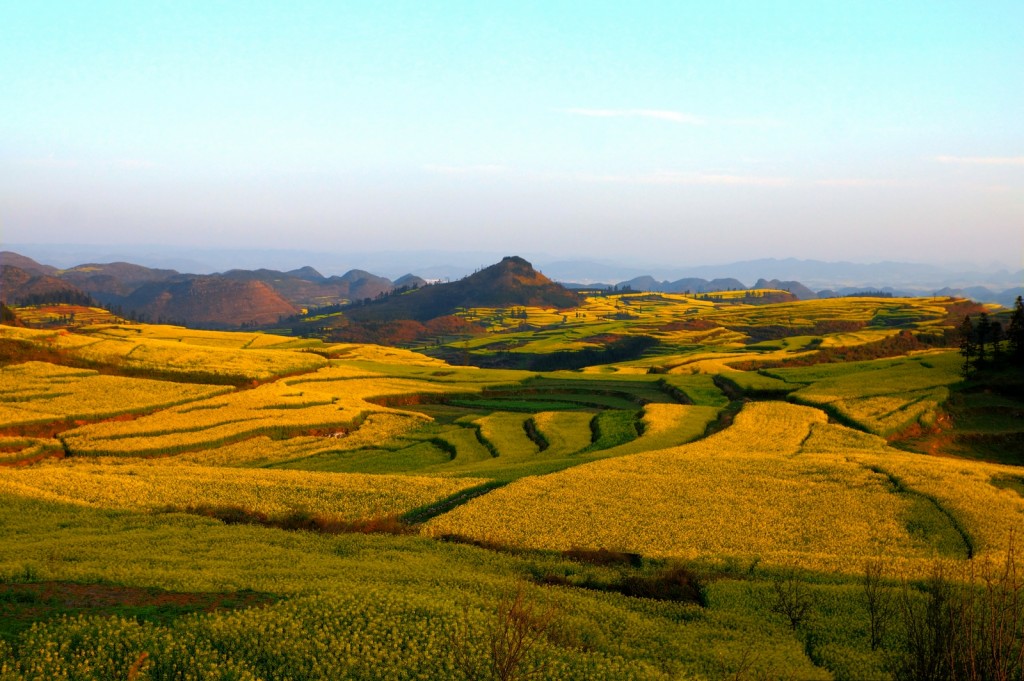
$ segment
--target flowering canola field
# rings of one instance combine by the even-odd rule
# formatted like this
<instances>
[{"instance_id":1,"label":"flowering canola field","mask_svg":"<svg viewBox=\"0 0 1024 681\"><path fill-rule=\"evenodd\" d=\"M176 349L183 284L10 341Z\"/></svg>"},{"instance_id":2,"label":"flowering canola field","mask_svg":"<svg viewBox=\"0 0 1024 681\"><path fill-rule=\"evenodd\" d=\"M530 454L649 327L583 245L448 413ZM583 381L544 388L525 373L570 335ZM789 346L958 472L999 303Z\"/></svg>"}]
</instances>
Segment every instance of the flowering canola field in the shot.
<instances>
[{"instance_id":1,"label":"flowering canola field","mask_svg":"<svg viewBox=\"0 0 1024 681\"><path fill-rule=\"evenodd\" d=\"M110 366L140 374L181 377L197 382L264 381L287 375L308 372L327 365L329 360L319 355L299 350L247 349L216 344L199 344L187 342L184 338L175 340L131 334L125 336L105 334L96 336L55 331L34 330L0 325L0 340L14 340L48 351L61 353L77 361L97 366Z\"/></svg>"},{"instance_id":2,"label":"flowering canola field","mask_svg":"<svg viewBox=\"0 0 1024 681\"><path fill-rule=\"evenodd\" d=\"M863 558L880 555L896 559L929 559L936 555L935 547L908 527L915 499L895 489L890 476L896 476L908 487L935 500L959 522L976 552L1005 550L1011 530L1024 527L1024 499L990 483L994 476L1013 474L1007 467L963 462L943 462L890 449L880 439L828 423L823 411L779 402L749 403L728 429L706 439L686 445L595 462L550 475L522 479L432 520L427 529L431 535L460 534L486 540L543 549L600 548L679 558L736 556L827 570L860 570Z\"/></svg>"},{"instance_id":3,"label":"flowering canola field","mask_svg":"<svg viewBox=\"0 0 1024 681\"><path fill-rule=\"evenodd\" d=\"M21 364L0 367L0 428L49 421L103 418L178 405L229 392L228 387L180 383L105 375L93 370L72 368L41 362L28 362Z\"/></svg>"},{"instance_id":4,"label":"flowering canola field","mask_svg":"<svg viewBox=\"0 0 1024 681\"><path fill-rule=\"evenodd\" d=\"M328 367L313 374L277 382L166 410L131 421L93 424L65 432L63 437L72 453L86 455L123 455L134 456L172 454L211 448L259 436L286 437L312 432L341 434L358 427L371 412L387 412L401 414L411 419L426 419L421 415L372 404L369 399L412 393L443 392L446 386L416 380L381 377L354 377L344 368ZM473 386L464 384L460 389L471 390Z\"/></svg>"},{"instance_id":5,"label":"flowering canola field","mask_svg":"<svg viewBox=\"0 0 1024 681\"><path fill-rule=\"evenodd\" d=\"M248 511L271 515L295 511L301 511L348 520L380 517L399 514L442 499L484 481L472 478L436 478L403 476L319 473L314 472L213 467L162 462L134 462L123 460L76 460L72 459L7 470L0 477L0 493L9 493L31 498L100 507L150 511L170 507L180 508L203 505L240 507Z\"/></svg>"}]
</instances>

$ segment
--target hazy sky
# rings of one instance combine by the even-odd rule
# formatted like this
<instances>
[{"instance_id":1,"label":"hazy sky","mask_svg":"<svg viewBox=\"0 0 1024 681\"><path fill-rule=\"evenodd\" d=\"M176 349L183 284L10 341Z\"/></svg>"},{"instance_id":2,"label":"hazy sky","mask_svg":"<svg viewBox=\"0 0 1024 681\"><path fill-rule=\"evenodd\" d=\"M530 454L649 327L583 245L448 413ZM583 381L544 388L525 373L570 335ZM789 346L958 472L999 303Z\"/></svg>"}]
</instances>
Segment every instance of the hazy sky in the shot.
<instances>
[{"instance_id":1,"label":"hazy sky","mask_svg":"<svg viewBox=\"0 0 1024 681\"><path fill-rule=\"evenodd\" d=\"M0 2L0 248L5 243L113 243L352 251L439 249L549 253L567 259L590 257L689 264L790 256L831 260L996 261L1020 268L1024 249L1024 1L862 0L646 2L428 2L136 2Z\"/></svg>"}]
</instances>

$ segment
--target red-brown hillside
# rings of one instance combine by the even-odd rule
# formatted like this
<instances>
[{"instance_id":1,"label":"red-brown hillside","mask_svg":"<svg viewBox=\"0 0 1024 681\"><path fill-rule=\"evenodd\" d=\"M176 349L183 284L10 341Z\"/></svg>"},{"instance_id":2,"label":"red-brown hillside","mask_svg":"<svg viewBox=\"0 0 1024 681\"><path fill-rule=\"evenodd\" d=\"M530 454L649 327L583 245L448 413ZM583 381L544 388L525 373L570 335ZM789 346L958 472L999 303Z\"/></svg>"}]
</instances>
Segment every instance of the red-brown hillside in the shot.
<instances>
[{"instance_id":1,"label":"red-brown hillside","mask_svg":"<svg viewBox=\"0 0 1024 681\"><path fill-rule=\"evenodd\" d=\"M216 275L195 277L185 281L169 283L163 282L144 285L125 299L123 305L124 312L136 316L142 316L149 321L163 321L210 328L231 328L246 325L263 325L276 323L281 317L297 314L298 310L268 285L259 281L238 281Z\"/></svg>"}]
</instances>

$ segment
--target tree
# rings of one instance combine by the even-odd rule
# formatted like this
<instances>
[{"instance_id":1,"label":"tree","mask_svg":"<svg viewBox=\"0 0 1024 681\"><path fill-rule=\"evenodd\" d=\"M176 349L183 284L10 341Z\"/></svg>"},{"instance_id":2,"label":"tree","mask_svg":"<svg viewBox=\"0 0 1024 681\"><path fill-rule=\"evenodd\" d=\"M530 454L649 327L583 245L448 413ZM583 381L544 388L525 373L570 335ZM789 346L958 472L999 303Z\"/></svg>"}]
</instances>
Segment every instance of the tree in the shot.
<instances>
[{"instance_id":1,"label":"tree","mask_svg":"<svg viewBox=\"0 0 1024 681\"><path fill-rule=\"evenodd\" d=\"M992 347L993 362L997 365L1001 364L1003 356L1003 350L1002 346L1005 336L1002 325L998 320L992 320L990 327L990 340Z\"/></svg>"},{"instance_id":2,"label":"tree","mask_svg":"<svg viewBox=\"0 0 1024 681\"><path fill-rule=\"evenodd\" d=\"M487 643L487 654L485 660L480 659L479 650L473 641L478 637L471 626L468 609L464 611L462 622L457 622L450 639L456 665L465 677L470 680L491 678L500 681L510 681L516 679L543 678L547 677L547 662L533 654L534 649L547 638L549 630L555 628L558 612L553 606L541 606L532 595L521 584L514 593L503 595L499 600L484 637Z\"/></svg>"},{"instance_id":3,"label":"tree","mask_svg":"<svg viewBox=\"0 0 1024 681\"><path fill-rule=\"evenodd\" d=\"M0 324L10 325L14 325L16 321L16 316L13 309L9 308L6 304L0 303Z\"/></svg>"},{"instance_id":4,"label":"tree","mask_svg":"<svg viewBox=\"0 0 1024 681\"><path fill-rule=\"evenodd\" d=\"M989 341L990 335L991 325L986 312L980 312L979 319L975 329L975 336L978 356L976 366L980 367L986 365L986 346Z\"/></svg>"},{"instance_id":5,"label":"tree","mask_svg":"<svg viewBox=\"0 0 1024 681\"><path fill-rule=\"evenodd\" d=\"M1009 343L1009 352L1012 362L1017 365L1024 365L1024 301L1020 295L1016 299L1014 309L1010 321L1007 336Z\"/></svg>"},{"instance_id":6,"label":"tree","mask_svg":"<svg viewBox=\"0 0 1024 681\"><path fill-rule=\"evenodd\" d=\"M881 646L890 623L896 613L894 594L885 584L885 575L886 563L879 558L866 563L862 582L864 603L868 612L871 649L876 650Z\"/></svg>"},{"instance_id":7,"label":"tree","mask_svg":"<svg viewBox=\"0 0 1024 681\"><path fill-rule=\"evenodd\" d=\"M790 571L772 580L772 594L769 598L768 605L771 611L786 618L792 630L796 631L810 616L814 607L814 601L813 596L807 584L797 573Z\"/></svg>"},{"instance_id":8,"label":"tree","mask_svg":"<svg viewBox=\"0 0 1024 681\"><path fill-rule=\"evenodd\" d=\"M972 360L977 353L974 326L969 315L966 315L963 320L959 328L959 341L960 353L964 358L964 363L962 369L962 373L964 377L969 376L972 366Z\"/></svg>"}]
</instances>

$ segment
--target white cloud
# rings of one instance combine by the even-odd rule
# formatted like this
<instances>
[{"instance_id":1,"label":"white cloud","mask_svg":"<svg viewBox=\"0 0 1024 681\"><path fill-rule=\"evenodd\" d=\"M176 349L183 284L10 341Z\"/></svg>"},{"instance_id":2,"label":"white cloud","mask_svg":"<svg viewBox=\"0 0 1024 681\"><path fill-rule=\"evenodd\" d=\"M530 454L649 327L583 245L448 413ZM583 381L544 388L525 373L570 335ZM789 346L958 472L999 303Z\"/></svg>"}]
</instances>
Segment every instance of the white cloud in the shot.
<instances>
[{"instance_id":1,"label":"white cloud","mask_svg":"<svg viewBox=\"0 0 1024 681\"><path fill-rule=\"evenodd\" d=\"M934 160L940 163L949 163L975 165L999 165L1024 166L1024 156L990 157L967 157L959 156L941 155L934 157Z\"/></svg>"},{"instance_id":2,"label":"white cloud","mask_svg":"<svg viewBox=\"0 0 1024 681\"><path fill-rule=\"evenodd\" d=\"M569 114L589 117L610 118L647 118L689 125L702 125L707 122L704 118L694 115L682 112L667 110L645 109L600 109L571 108L562 110Z\"/></svg>"}]
</instances>

